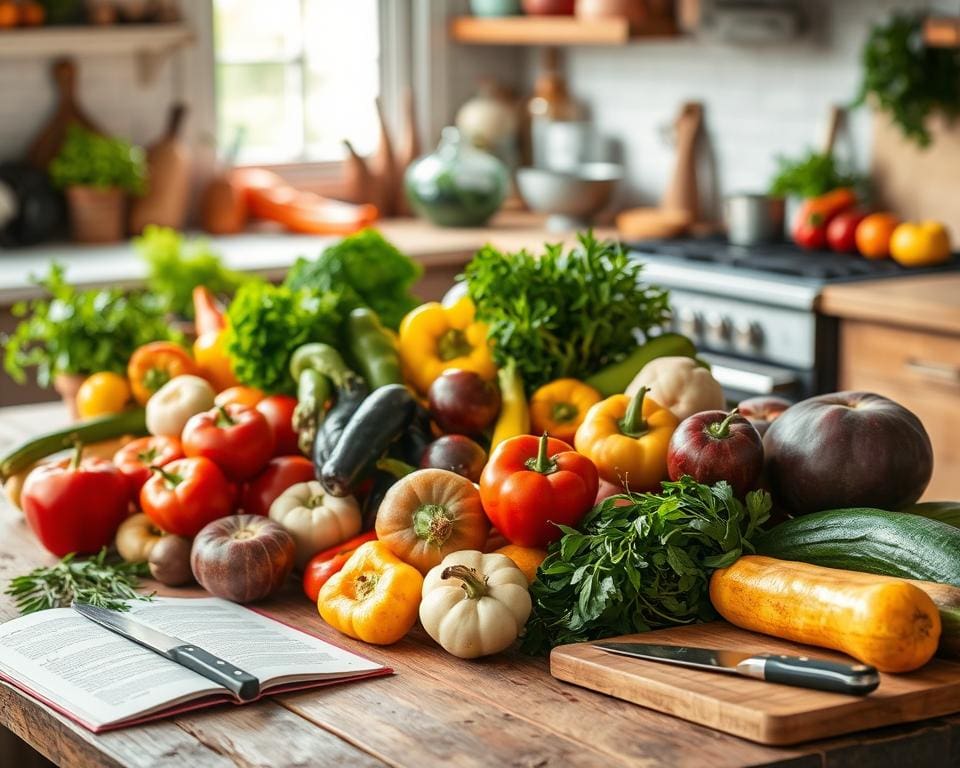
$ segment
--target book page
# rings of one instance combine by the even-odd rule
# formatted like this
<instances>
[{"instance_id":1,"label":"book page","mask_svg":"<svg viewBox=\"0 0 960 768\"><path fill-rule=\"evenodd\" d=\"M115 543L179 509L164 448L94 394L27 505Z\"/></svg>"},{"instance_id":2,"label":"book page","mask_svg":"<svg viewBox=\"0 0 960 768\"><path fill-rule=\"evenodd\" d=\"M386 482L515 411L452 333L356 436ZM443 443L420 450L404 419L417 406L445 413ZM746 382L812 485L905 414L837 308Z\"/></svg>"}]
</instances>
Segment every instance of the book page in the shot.
<instances>
[{"instance_id":1,"label":"book page","mask_svg":"<svg viewBox=\"0 0 960 768\"><path fill-rule=\"evenodd\" d=\"M382 665L374 663L311 635L298 630L231 602L217 598L160 598L150 602L131 603L130 617L156 629L198 646L228 661L259 678L262 685L295 680L322 679L326 677L349 677L383 669Z\"/></svg>"},{"instance_id":2,"label":"book page","mask_svg":"<svg viewBox=\"0 0 960 768\"><path fill-rule=\"evenodd\" d=\"M131 718L172 703L212 692L228 692L203 677L84 618L70 608L45 610L0 624L0 672L94 728Z\"/></svg>"}]
</instances>

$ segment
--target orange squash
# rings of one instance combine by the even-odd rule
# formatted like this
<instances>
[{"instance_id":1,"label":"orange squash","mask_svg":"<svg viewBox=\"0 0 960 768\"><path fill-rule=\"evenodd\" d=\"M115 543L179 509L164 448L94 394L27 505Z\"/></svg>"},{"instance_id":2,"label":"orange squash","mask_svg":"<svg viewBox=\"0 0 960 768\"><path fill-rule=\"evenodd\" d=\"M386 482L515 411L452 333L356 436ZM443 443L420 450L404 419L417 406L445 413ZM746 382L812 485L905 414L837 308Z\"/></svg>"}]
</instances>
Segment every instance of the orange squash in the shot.
<instances>
[{"instance_id":1,"label":"orange squash","mask_svg":"<svg viewBox=\"0 0 960 768\"><path fill-rule=\"evenodd\" d=\"M941 632L941 620L934 601L917 586L901 579L829 568L759 556L743 556L729 567L717 570L710 580L710 596L715 609L729 622L743 628L798 642L841 651L884 672L907 672L923 666L935 654Z\"/></svg>"}]
</instances>

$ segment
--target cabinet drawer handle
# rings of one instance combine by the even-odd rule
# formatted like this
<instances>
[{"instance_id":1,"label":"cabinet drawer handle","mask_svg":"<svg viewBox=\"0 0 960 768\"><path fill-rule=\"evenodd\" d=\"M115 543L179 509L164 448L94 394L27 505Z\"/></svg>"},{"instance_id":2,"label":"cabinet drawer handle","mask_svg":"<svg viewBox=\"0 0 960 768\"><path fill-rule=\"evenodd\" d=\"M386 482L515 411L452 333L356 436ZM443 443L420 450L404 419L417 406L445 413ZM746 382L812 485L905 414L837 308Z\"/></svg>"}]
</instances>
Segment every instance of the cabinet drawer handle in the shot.
<instances>
[{"instance_id":1,"label":"cabinet drawer handle","mask_svg":"<svg viewBox=\"0 0 960 768\"><path fill-rule=\"evenodd\" d=\"M960 384L960 366L955 366L912 359L906 360L906 366L912 373L950 383Z\"/></svg>"}]
</instances>

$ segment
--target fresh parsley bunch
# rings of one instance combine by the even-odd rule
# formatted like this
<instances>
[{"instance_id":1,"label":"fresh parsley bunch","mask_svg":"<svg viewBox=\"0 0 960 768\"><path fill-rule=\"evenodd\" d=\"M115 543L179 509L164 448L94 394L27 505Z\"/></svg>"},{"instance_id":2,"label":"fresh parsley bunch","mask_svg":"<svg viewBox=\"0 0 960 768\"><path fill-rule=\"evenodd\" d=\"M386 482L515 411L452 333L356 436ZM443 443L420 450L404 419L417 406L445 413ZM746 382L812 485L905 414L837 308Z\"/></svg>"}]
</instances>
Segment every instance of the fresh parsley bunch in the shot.
<instances>
[{"instance_id":1,"label":"fresh parsley bunch","mask_svg":"<svg viewBox=\"0 0 960 768\"><path fill-rule=\"evenodd\" d=\"M587 515L579 531L562 525L563 537L551 547L531 588L534 608L524 641L524 649L532 653L544 653L554 646L712 619L716 615L709 601L709 578L713 570L730 565L745 552L753 552L751 541L770 514L771 501L768 493L754 490L741 503L725 481L708 487L686 476L675 482L663 482L661 493L625 494L605 499Z\"/></svg>"},{"instance_id":2,"label":"fresh parsley bunch","mask_svg":"<svg viewBox=\"0 0 960 768\"><path fill-rule=\"evenodd\" d=\"M487 323L496 363L501 366L514 359L528 393L548 382L561 377L586 378L604 366L625 357L637 344L636 334L663 325L668 317L668 296L664 290L640 282L641 263L628 257L616 242L598 241L590 232L578 236L579 245L565 252L561 245L547 245L543 254L538 257L526 251L506 255L488 245L478 251L466 268L464 278L477 309L477 318Z\"/></svg>"}]
</instances>

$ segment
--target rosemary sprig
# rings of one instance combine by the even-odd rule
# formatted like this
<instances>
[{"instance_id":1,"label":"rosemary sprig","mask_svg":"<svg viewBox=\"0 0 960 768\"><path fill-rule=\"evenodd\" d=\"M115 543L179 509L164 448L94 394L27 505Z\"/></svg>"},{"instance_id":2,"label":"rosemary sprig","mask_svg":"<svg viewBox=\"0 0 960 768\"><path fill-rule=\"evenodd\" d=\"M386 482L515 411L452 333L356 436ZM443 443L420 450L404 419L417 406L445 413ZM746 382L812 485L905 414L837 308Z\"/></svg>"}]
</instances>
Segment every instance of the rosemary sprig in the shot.
<instances>
[{"instance_id":1,"label":"rosemary sprig","mask_svg":"<svg viewBox=\"0 0 960 768\"><path fill-rule=\"evenodd\" d=\"M30 573L12 579L5 592L15 598L16 604L21 613L25 614L50 608L69 606L73 600L113 610L124 611L128 609L127 600L151 600L153 595L144 595L135 591L139 583L139 578L149 575L146 563L132 563L110 561L107 549L103 548L97 555L85 560L77 560L74 553L67 554L58 564L51 567L33 569Z\"/></svg>"}]
</instances>

